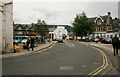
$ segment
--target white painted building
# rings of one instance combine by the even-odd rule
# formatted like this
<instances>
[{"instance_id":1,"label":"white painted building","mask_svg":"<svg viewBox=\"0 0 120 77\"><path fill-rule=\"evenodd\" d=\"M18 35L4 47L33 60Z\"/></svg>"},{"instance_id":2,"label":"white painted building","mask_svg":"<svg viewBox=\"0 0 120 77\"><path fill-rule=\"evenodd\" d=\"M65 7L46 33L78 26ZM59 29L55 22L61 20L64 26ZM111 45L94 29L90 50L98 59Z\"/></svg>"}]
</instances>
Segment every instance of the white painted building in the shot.
<instances>
[{"instance_id":1,"label":"white painted building","mask_svg":"<svg viewBox=\"0 0 120 77\"><path fill-rule=\"evenodd\" d=\"M58 36L67 36L68 34L67 28L66 30L64 26L57 26L57 28L55 29L53 33L54 37L55 40Z\"/></svg>"},{"instance_id":2,"label":"white painted building","mask_svg":"<svg viewBox=\"0 0 120 77\"><path fill-rule=\"evenodd\" d=\"M2 2L0 2L0 51L2 51L2 22L1 24L2 20Z\"/></svg>"},{"instance_id":3,"label":"white painted building","mask_svg":"<svg viewBox=\"0 0 120 77\"><path fill-rule=\"evenodd\" d=\"M11 0L2 0L0 3L0 51L4 51L7 52L12 51L13 47L13 1Z\"/></svg>"},{"instance_id":4,"label":"white painted building","mask_svg":"<svg viewBox=\"0 0 120 77\"><path fill-rule=\"evenodd\" d=\"M119 33L117 32L112 32L110 33L106 33L106 38L110 38L114 37L114 36L116 33L118 38L119 37Z\"/></svg>"}]
</instances>

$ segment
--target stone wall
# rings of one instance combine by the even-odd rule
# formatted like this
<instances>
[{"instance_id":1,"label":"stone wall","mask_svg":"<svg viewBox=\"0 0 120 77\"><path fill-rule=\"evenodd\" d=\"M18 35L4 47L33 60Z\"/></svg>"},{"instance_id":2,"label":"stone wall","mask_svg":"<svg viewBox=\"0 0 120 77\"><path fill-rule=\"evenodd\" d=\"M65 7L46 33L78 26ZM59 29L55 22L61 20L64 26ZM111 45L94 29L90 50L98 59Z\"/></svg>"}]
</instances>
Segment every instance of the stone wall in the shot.
<instances>
[{"instance_id":1,"label":"stone wall","mask_svg":"<svg viewBox=\"0 0 120 77\"><path fill-rule=\"evenodd\" d=\"M0 42L1 40L2 42L1 48L2 46L2 51L3 51L7 52L12 51L13 47L13 4L12 0L4 0L4 2L2 2L2 7L3 5L2 9L3 13L2 11L2 24L1 29L3 30L0 30L2 33L2 35L1 34L0 36L2 36L2 41L1 39L0 38Z\"/></svg>"},{"instance_id":2,"label":"stone wall","mask_svg":"<svg viewBox=\"0 0 120 77\"><path fill-rule=\"evenodd\" d=\"M0 53L2 50L2 2L0 0Z\"/></svg>"}]
</instances>

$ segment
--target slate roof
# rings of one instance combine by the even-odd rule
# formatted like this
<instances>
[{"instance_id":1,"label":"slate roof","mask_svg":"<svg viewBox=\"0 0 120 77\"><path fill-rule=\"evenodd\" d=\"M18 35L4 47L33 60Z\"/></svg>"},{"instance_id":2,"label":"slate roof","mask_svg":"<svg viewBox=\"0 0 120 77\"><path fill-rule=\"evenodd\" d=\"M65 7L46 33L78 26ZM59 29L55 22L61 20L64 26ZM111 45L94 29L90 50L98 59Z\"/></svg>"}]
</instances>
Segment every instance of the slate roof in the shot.
<instances>
[{"instance_id":1,"label":"slate roof","mask_svg":"<svg viewBox=\"0 0 120 77\"><path fill-rule=\"evenodd\" d=\"M88 19L91 20L89 21L94 22L97 17L93 17Z\"/></svg>"},{"instance_id":2,"label":"slate roof","mask_svg":"<svg viewBox=\"0 0 120 77\"><path fill-rule=\"evenodd\" d=\"M48 28L50 32L53 32L56 27L57 29L57 26L64 26L65 28L65 30L66 28L68 32L72 32L72 27L68 25L48 25ZM30 24L14 24L13 27L14 30L16 30L20 25L24 30L26 26L28 29L28 30L33 26Z\"/></svg>"},{"instance_id":3,"label":"slate roof","mask_svg":"<svg viewBox=\"0 0 120 77\"><path fill-rule=\"evenodd\" d=\"M48 25L48 28L50 28L50 30L54 30L57 26L64 26L65 28L65 30L66 28L68 32L72 32L72 27L68 25ZM51 29L52 28L54 29Z\"/></svg>"},{"instance_id":4,"label":"slate roof","mask_svg":"<svg viewBox=\"0 0 120 77\"><path fill-rule=\"evenodd\" d=\"M104 15L106 16L99 16L105 21L107 21L108 17L108 15Z\"/></svg>"},{"instance_id":5,"label":"slate roof","mask_svg":"<svg viewBox=\"0 0 120 77\"><path fill-rule=\"evenodd\" d=\"M16 30L20 25L24 30L26 26L29 30L30 29L32 25L30 24L14 24L13 27L14 30Z\"/></svg>"}]
</instances>

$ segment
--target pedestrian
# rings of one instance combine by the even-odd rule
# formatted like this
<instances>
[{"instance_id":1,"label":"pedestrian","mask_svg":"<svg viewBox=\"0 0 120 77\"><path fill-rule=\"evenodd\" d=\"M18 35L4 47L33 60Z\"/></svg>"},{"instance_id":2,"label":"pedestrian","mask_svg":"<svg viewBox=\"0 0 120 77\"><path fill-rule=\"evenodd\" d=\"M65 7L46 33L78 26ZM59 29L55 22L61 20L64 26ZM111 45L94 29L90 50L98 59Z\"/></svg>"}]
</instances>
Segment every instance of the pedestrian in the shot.
<instances>
[{"instance_id":1,"label":"pedestrian","mask_svg":"<svg viewBox=\"0 0 120 77\"><path fill-rule=\"evenodd\" d=\"M33 52L34 50L34 37L32 35L31 40L31 46Z\"/></svg>"},{"instance_id":2,"label":"pedestrian","mask_svg":"<svg viewBox=\"0 0 120 77\"><path fill-rule=\"evenodd\" d=\"M114 57L117 53L118 56L118 47L119 37L118 39L117 34L115 34L112 40L112 43L114 51Z\"/></svg>"},{"instance_id":3,"label":"pedestrian","mask_svg":"<svg viewBox=\"0 0 120 77\"><path fill-rule=\"evenodd\" d=\"M28 38L27 42L27 46L26 44L27 47L28 52L29 51L30 45L30 40Z\"/></svg>"}]
</instances>

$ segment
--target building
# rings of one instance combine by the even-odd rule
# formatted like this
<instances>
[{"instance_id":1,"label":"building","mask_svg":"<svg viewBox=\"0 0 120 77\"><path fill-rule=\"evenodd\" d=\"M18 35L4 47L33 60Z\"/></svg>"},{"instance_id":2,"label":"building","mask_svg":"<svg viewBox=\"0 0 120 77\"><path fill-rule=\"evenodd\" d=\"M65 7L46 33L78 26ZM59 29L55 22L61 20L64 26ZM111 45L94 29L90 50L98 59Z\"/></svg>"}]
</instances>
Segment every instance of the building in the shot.
<instances>
[{"instance_id":1,"label":"building","mask_svg":"<svg viewBox=\"0 0 120 77\"><path fill-rule=\"evenodd\" d=\"M0 19L1 17L0 22L0 34L1 32L0 37L0 51L7 52L9 52L13 50L13 1L11 0L2 0L2 2L0 2Z\"/></svg>"},{"instance_id":2,"label":"building","mask_svg":"<svg viewBox=\"0 0 120 77\"><path fill-rule=\"evenodd\" d=\"M57 26L57 27L54 31L53 33L54 37L54 39L57 39L57 37L62 36L63 37L67 37L68 36L68 32L66 28L65 30L65 26Z\"/></svg>"},{"instance_id":3,"label":"building","mask_svg":"<svg viewBox=\"0 0 120 77\"><path fill-rule=\"evenodd\" d=\"M30 24L15 24L13 25L14 33L13 31L14 37L15 40L20 40L21 41L27 37L25 36L29 36L33 35L34 31L33 33L34 26Z\"/></svg>"},{"instance_id":4,"label":"building","mask_svg":"<svg viewBox=\"0 0 120 77\"><path fill-rule=\"evenodd\" d=\"M103 38L105 37L112 38L114 34L118 34L119 29L117 28L120 27L119 24L119 19L118 18L112 19L111 14L111 12L108 12L108 15L102 16L99 15L98 17L90 18L90 19L94 24L94 34L93 32L92 37L93 39L98 37Z\"/></svg>"},{"instance_id":5,"label":"building","mask_svg":"<svg viewBox=\"0 0 120 77\"><path fill-rule=\"evenodd\" d=\"M26 33L31 34L29 33L34 33L33 28L34 30L34 26L30 24L15 24L13 25L14 31L13 35L14 33L14 39L21 40L22 40L29 36L30 35L26 35ZM61 35L65 37L68 36L69 33L72 32L72 27L71 27L68 25L48 25L49 33L50 36L49 36L51 39L52 40L58 37L56 36L59 36L59 31L61 34ZM39 37L40 37L40 36L39 35Z\"/></svg>"},{"instance_id":6,"label":"building","mask_svg":"<svg viewBox=\"0 0 120 77\"><path fill-rule=\"evenodd\" d=\"M49 31L49 35L51 36L51 40L55 39L59 36L67 37L68 36L72 33L72 27L68 25L48 25Z\"/></svg>"}]
</instances>

